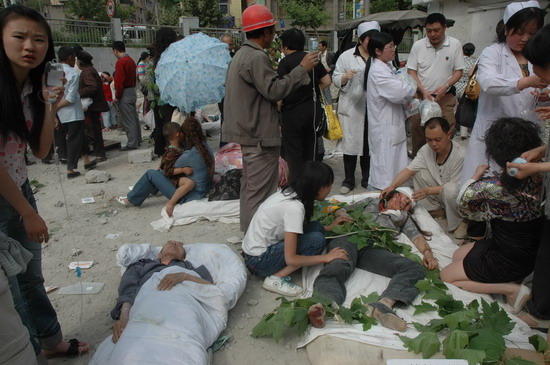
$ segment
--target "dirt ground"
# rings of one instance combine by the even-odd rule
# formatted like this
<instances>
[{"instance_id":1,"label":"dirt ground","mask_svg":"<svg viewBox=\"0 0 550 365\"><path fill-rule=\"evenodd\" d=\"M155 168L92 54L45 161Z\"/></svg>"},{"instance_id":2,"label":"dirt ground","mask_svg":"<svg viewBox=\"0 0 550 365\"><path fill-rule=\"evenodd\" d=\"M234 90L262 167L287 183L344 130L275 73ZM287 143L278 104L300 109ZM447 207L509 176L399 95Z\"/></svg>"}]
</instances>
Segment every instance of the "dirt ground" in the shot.
<instances>
[{"instance_id":1,"label":"dirt ground","mask_svg":"<svg viewBox=\"0 0 550 365\"><path fill-rule=\"evenodd\" d=\"M140 208L121 206L114 197L127 194L128 190L148 168L158 168L160 160L156 159L149 163L135 164L128 163L128 152L110 150L107 161L99 163L96 169L109 172L112 179L105 183L87 184L84 175L68 181L64 165L46 165L31 157L37 164L29 166L29 179L37 181L40 185L35 194L39 211L48 225L51 236L50 242L43 246L43 271L46 285L62 287L83 281L105 283L100 292L92 295L59 295L59 288L50 293L49 297L55 308L66 339L75 337L90 344L91 352L76 359L52 359L49 364L87 364L100 343L111 334L111 328L114 322L110 317L110 311L116 302L120 273L115 257L117 249L127 243L149 243L162 246L169 238L188 243L225 243L237 252L241 247L240 243L232 245L225 240L230 237L242 237L238 224L229 224L200 221L189 225L174 227L168 232L156 232L149 223L158 219L166 200L163 196L150 197ZM247 287L237 304L229 313L228 327L222 334L231 336L224 349L214 353L213 364L289 364L298 365L310 363L305 349L294 350L297 339L296 335L285 336L278 344L270 339L254 339L250 337L251 330L264 314L268 313L278 305L275 299L277 295L261 288L262 280L249 276ZM337 194L343 179L343 164L341 156L330 156L336 143L325 141L328 157L324 161L334 169L335 181L331 194ZM74 271L68 269L69 262L78 260L94 260L94 266L83 271L80 280ZM126 136L118 131L104 132L104 138L126 143ZM219 135L208 140L214 152L218 150ZM82 204L81 198L94 197L96 203ZM109 234L121 234L117 239L105 238ZM360 182L360 169L358 165L355 179ZM218 108L212 107L204 113L214 113ZM293 275L298 282L301 276L299 271ZM141 148L152 148L145 140ZM81 162L78 170L84 174L85 170ZM355 192L359 193L365 190L358 185ZM151 131L143 131L143 136L148 136ZM444 227L446 221L438 220Z\"/></svg>"},{"instance_id":2,"label":"dirt ground","mask_svg":"<svg viewBox=\"0 0 550 365\"><path fill-rule=\"evenodd\" d=\"M150 197L140 208L128 208L120 205L114 198L126 194L128 190L148 168L158 168L159 158L144 164L129 164L128 152L108 151L108 160L98 164L96 170L108 171L112 177L107 183L87 184L83 175L68 181L65 165L46 165L31 157L37 163L29 167L29 178L43 185L37 189L35 196L40 214L45 220L51 234L50 242L43 246L43 271L46 285L62 287L80 282L97 282L106 284L99 293L91 295L60 295L58 289L50 293L49 297L57 312L65 338L77 338L90 344L90 353L75 359L52 359L50 364L87 364L99 344L110 334L113 322L109 314L116 300L120 274L115 255L118 248L127 243L149 243L161 245L171 238L186 243L226 243L236 251L240 250L240 244L230 244L226 242L227 237L242 236L238 224L212 223L204 220L185 226L173 227L170 232L162 233L152 229L150 222L159 219L161 210L167 200L161 196ZM300 365L310 363L305 350L294 351L295 337L286 337L278 344L269 339L253 339L249 335L253 327L263 315L276 307L276 295L261 288L261 280L250 276L246 290L235 307L229 313L228 326L222 335L230 335L231 339L224 349L214 353L213 364L252 364L263 363ZM337 193L343 177L342 157L334 157L325 161L335 169L336 179L332 193ZM94 266L83 271L80 280L74 271L68 269L69 262L78 260L94 260ZM126 143L126 136L117 131L105 132L103 138ZM220 137L209 139L210 146L216 151ZM94 197L95 204L82 204L81 198ZM119 238L109 239L104 236L112 233L121 233ZM78 170L84 174L85 170L80 162ZM145 143L140 148L152 148ZM145 137L151 132L143 131Z\"/></svg>"}]
</instances>

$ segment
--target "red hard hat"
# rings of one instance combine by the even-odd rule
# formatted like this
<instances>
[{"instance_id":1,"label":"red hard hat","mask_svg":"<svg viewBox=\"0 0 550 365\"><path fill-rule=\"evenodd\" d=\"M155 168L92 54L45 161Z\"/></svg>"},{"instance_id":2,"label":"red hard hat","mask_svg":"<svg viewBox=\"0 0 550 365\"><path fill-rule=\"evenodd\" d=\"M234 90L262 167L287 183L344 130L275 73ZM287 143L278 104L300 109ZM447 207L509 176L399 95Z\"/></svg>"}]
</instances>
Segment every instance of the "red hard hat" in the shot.
<instances>
[{"instance_id":1,"label":"red hard hat","mask_svg":"<svg viewBox=\"0 0 550 365\"><path fill-rule=\"evenodd\" d=\"M249 32L254 30L271 26L277 24L272 13L268 8L262 5L258 4L254 4L246 8L242 15L242 29L244 33Z\"/></svg>"}]
</instances>

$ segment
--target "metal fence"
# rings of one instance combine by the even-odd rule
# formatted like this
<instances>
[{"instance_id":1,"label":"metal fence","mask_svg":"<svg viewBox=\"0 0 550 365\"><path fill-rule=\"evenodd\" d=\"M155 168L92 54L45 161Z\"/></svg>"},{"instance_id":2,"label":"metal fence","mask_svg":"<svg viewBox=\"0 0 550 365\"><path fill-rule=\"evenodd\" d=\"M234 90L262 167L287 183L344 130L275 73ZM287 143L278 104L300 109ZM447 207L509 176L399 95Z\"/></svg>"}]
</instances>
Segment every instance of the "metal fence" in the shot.
<instances>
[{"instance_id":1,"label":"metal fence","mask_svg":"<svg viewBox=\"0 0 550 365\"><path fill-rule=\"evenodd\" d=\"M104 22L85 21L61 19L48 19L48 22L51 28L54 42L55 45L73 45L78 44L82 46L99 46L104 44L107 45L107 35L110 34L111 28L110 23Z\"/></svg>"},{"instance_id":2,"label":"metal fence","mask_svg":"<svg viewBox=\"0 0 550 365\"><path fill-rule=\"evenodd\" d=\"M105 22L86 21L62 19L48 19L53 35L55 45L73 45L78 44L82 46L110 46L113 41L111 23ZM129 47L137 47L144 48L154 43L157 30L161 27L168 27L174 29L178 35L183 33L182 28L177 26L159 26L147 24L138 24L122 23L121 27L124 43ZM190 34L201 32L218 39L224 34L229 34L233 37L234 43L237 48L241 46L245 39L245 35L241 30L220 28L190 28ZM307 38L317 38L319 41L323 40L327 42L329 49L333 49L333 31L305 31Z\"/></svg>"},{"instance_id":3,"label":"metal fence","mask_svg":"<svg viewBox=\"0 0 550 365\"><path fill-rule=\"evenodd\" d=\"M400 53L410 53L414 40L412 36L408 37L405 36L399 44L397 48L397 51Z\"/></svg>"}]
</instances>

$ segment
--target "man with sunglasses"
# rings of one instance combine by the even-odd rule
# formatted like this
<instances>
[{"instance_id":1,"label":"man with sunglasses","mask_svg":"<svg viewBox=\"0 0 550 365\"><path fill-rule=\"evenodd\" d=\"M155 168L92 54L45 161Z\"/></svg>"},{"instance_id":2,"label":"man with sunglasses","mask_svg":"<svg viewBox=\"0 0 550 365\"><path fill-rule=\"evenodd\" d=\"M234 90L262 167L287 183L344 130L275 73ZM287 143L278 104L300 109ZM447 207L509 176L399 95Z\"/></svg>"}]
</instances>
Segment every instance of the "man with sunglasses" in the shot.
<instances>
[{"instance_id":1,"label":"man with sunglasses","mask_svg":"<svg viewBox=\"0 0 550 365\"><path fill-rule=\"evenodd\" d=\"M349 236L333 239L327 247L328 251L336 247L344 249L348 254L348 260L337 259L325 265L320 272L314 283L314 291L332 300L339 305L343 303L346 297L345 283L353 271L355 267L377 274L392 278L387 288L381 295L379 300L368 304L369 310L368 314L376 318L381 325L390 329L402 332L406 330L407 323L393 312L392 307L410 305L419 292L415 284L425 276L425 270L419 263L378 247L374 248L371 242L359 251L357 245L348 241ZM390 228L406 235L422 255L424 267L430 270L437 269L438 264L425 237L432 234L421 230L411 216L414 202L411 198L412 191L408 188L400 188L387 193L383 199L368 198L346 208L353 209L366 202L363 213L372 215L375 222L384 227ZM308 315L311 325L320 328L324 326L324 314L321 306L315 305L308 310ZM348 212L343 208L335 212L335 216L346 216Z\"/></svg>"}]
</instances>

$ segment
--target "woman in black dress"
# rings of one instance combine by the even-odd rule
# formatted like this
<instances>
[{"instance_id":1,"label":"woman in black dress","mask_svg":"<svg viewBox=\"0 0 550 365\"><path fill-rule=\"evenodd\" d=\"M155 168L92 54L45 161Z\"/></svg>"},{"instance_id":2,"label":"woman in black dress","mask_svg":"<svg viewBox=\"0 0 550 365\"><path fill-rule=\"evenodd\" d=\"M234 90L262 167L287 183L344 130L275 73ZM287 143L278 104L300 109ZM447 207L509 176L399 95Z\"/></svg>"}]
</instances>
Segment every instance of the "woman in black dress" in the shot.
<instances>
[{"instance_id":1,"label":"woman in black dress","mask_svg":"<svg viewBox=\"0 0 550 365\"><path fill-rule=\"evenodd\" d=\"M518 313L530 296L529 288L517 283L533 271L538 246L544 219L542 206L543 192L542 177L538 174L523 180L519 180L509 175L506 170L506 164L522 154L523 152L542 145L537 126L530 122L517 118L502 118L493 123L486 134L487 156L503 168L503 172L491 172L484 176L488 165L480 165L472 177L463 187L459 195L459 210L468 219L489 221L493 237L463 245L453 254L453 262L441 271L441 279L471 292L505 295L513 313Z\"/></svg>"}]
</instances>

